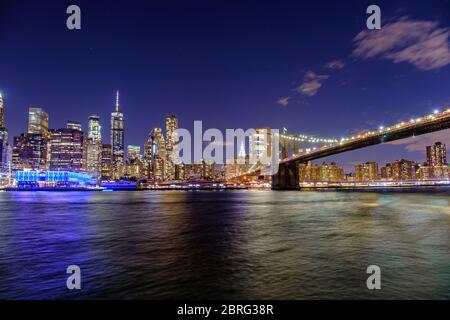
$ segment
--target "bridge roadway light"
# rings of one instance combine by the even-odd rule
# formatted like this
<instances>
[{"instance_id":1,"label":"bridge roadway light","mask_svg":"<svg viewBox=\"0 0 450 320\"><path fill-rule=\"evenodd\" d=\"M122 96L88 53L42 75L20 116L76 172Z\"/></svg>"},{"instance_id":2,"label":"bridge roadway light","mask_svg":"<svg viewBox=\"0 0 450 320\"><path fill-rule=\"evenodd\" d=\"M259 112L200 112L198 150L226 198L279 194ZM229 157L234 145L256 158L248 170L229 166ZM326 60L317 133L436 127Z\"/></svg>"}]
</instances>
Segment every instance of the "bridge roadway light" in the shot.
<instances>
[{"instance_id":1,"label":"bridge roadway light","mask_svg":"<svg viewBox=\"0 0 450 320\"><path fill-rule=\"evenodd\" d=\"M435 109L434 112L435 115L439 113L439 110L437 109Z\"/></svg>"}]
</instances>

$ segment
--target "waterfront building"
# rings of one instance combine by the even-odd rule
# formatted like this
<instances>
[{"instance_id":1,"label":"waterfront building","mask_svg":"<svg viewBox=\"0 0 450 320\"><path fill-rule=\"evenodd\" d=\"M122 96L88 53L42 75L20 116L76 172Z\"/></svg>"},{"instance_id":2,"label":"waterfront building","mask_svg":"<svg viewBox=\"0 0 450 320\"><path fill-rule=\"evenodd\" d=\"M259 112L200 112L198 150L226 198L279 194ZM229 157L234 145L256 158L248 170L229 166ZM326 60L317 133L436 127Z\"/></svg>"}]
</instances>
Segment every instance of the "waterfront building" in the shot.
<instances>
[{"instance_id":1,"label":"waterfront building","mask_svg":"<svg viewBox=\"0 0 450 320\"><path fill-rule=\"evenodd\" d=\"M165 121L166 119L166 148L165 171L165 180L171 181L176 179L176 164L173 157L177 154L177 147L176 143L178 142L177 129L178 131L178 120L177 116L173 115L167 115Z\"/></svg>"},{"instance_id":2,"label":"waterfront building","mask_svg":"<svg viewBox=\"0 0 450 320\"><path fill-rule=\"evenodd\" d=\"M50 162L49 142L48 119L48 114L40 108L29 108L28 119L28 133L24 133L19 136L13 138L12 165L14 170L47 170Z\"/></svg>"},{"instance_id":3,"label":"waterfront building","mask_svg":"<svg viewBox=\"0 0 450 320\"><path fill-rule=\"evenodd\" d=\"M180 181L185 181L186 179L186 165L182 163L180 164L176 164L175 167L175 180Z\"/></svg>"},{"instance_id":4,"label":"waterfront building","mask_svg":"<svg viewBox=\"0 0 450 320\"><path fill-rule=\"evenodd\" d=\"M433 175L431 171L431 167L429 167L427 162L423 163L425 164L419 165L416 169L416 178L420 180L428 180L432 179Z\"/></svg>"},{"instance_id":5,"label":"waterfront building","mask_svg":"<svg viewBox=\"0 0 450 320\"><path fill-rule=\"evenodd\" d=\"M328 164L324 162L322 165L313 166L311 161L306 164L299 164L299 181L308 182L340 182L344 181L344 172L343 168L337 166L335 162Z\"/></svg>"},{"instance_id":6,"label":"waterfront building","mask_svg":"<svg viewBox=\"0 0 450 320\"><path fill-rule=\"evenodd\" d=\"M402 160L397 160L392 163L392 172L393 180L398 180L396 181L405 180L412 180L416 178L415 162L410 160L400 159Z\"/></svg>"},{"instance_id":7,"label":"waterfront building","mask_svg":"<svg viewBox=\"0 0 450 320\"><path fill-rule=\"evenodd\" d=\"M427 160L427 164L430 169L431 177L435 179L439 179L448 178L448 165L446 157L446 145L440 142L436 142L434 145L426 147Z\"/></svg>"},{"instance_id":8,"label":"waterfront building","mask_svg":"<svg viewBox=\"0 0 450 320\"><path fill-rule=\"evenodd\" d=\"M111 180L112 176L112 148L110 144L102 144L101 163L101 179L104 180Z\"/></svg>"},{"instance_id":9,"label":"waterfront building","mask_svg":"<svg viewBox=\"0 0 450 320\"><path fill-rule=\"evenodd\" d=\"M8 140L8 132L6 128L2 127L0 127L0 169L7 165L8 163L8 152L10 148Z\"/></svg>"},{"instance_id":10,"label":"waterfront building","mask_svg":"<svg viewBox=\"0 0 450 320\"><path fill-rule=\"evenodd\" d=\"M393 178L392 165L389 163L385 164L381 169L381 176L382 180L392 180Z\"/></svg>"},{"instance_id":11,"label":"waterfront building","mask_svg":"<svg viewBox=\"0 0 450 320\"><path fill-rule=\"evenodd\" d=\"M213 180L216 178L215 163L214 161L208 160L202 160L202 170L201 179L204 180Z\"/></svg>"},{"instance_id":12,"label":"waterfront building","mask_svg":"<svg viewBox=\"0 0 450 320\"><path fill-rule=\"evenodd\" d=\"M115 111L111 113L111 135L112 157L112 175L114 179L119 179L122 173L123 168L124 164L124 118L123 114L120 109L119 100L119 93L117 90L116 97L116 102Z\"/></svg>"},{"instance_id":13,"label":"waterfront building","mask_svg":"<svg viewBox=\"0 0 450 320\"><path fill-rule=\"evenodd\" d=\"M40 134L44 136L48 136L49 122L49 118L48 113L43 110L42 108L32 107L30 109L29 107L28 128L28 133L31 134Z\"/></svg>"},{"instance_id":14,"label":"waterfront building","mask_svg":"<svg viewBox=\"0 0 450 320\"><path fill-rule=\"evenodd\" d=\"M47 135L24 133L19 136L15 137L14 136L13 147L12 163L14 170L48 170L48 140Z\"/></svg>"},{"instance_id":15,"label":"waterfront building","mask_svg":"<svg viewBox=\"0 0 450 320\"><path fill-rule=\"evenodd\" d=\"M49 129L50 143L49 142L50 157L50 162L49 169L52 171L66 171L79 172L83 171L83 152L84 134L79 128L75 129L68 124L68 128L56 129Z\"/></svg>"},{"instance_id":16,"label":"waterfront building","mask_svg":"<svg viewBox=\"0 0 450 320\"><path fill-rule=\"evenodd\" d=\"M90 115L88 121L88 129L86 145L86 171L92 174L94 177L99 178L101 175L101 167L102 145L102 139L100 117L96 115Z\"/></svg>"},{"instance_id":17,"label":"waterfront building","mask_svg":"<svg viewBox=\"0 0 450 320\"><path fill-rule=\"evenodd\" d=\"M203 161L198 161L198 162L191 164L186 164L185 167L185 179L189 181L197 181L202 180L203 174Z\"/></svg>"},{"instance_id":18,"label":"waterfront building","mask_svg":"<svg viewBox=\"0 0 450 320\"><path fill-rule=\"evenodd\" d=\"M358 182L374 181L378 180L378 164L375 162L365 162L367 163L360 164L356 164L355 167L355 180Z\"/></svg>"},{"instance_id":19,"label":"waterfront building","mask_svg":"<svg viewBox=\"0 0 450 320\"><path fill-rule=\"evenodd\" d=\"M92 187L96 185L95 181L91 175L83 173L79 173L64 171L16 171L15 178L18 188L69 188Z\"/></svg>"},{"instance_id":20,"label":"waterfront building","mask_svg":"<svg viewBox=\"0 0 450 320\"><path fill-rule=\"evenodd\" d=\"M5 126L4 106L4 102L1 92L0 94L0 174L5 172L9 170L11 159L12 152L11 147L9 143L8 136L8 132Z\"/></svg>"}]
</instances>

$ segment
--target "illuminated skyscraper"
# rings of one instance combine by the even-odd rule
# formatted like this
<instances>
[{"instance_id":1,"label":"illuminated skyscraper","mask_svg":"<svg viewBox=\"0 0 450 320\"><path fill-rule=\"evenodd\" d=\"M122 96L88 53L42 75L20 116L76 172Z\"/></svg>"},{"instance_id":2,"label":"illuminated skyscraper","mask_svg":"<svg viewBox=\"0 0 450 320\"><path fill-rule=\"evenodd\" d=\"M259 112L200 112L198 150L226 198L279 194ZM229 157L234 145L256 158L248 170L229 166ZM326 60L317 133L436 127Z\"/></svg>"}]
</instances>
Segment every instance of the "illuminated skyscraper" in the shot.
<instances>
[{"instance_id":1,"label":"illuminated skyscraper","mask_svg":"<svg viewBox=\"0 0 450 320\"><path fill-rule=\"evenodd\" d=\"M177 116L173 115L167 115L166 118L166 140L167 150L171 150L175 145L176 144L178 139L176 130L178 129L178 120Z\"/></svg>"},{"instance_id":2,"label":"illuminated skyscraper","mask_svg":"<svg viewBox=\"0 0 450 320\"><path fill-rule=\"evenodd\" d=\"M120 110L119 101L119 93L117 90L116 98L116 102L115 111L111 115L111 135L112 157L112 171L114 179L119 179L121 175L124 163L124 119L123 114Z\"/></svg>"},{"instance_id":3,"label":"illuminated skyscraper","mask_svg":"<svg viewBox=\"0 0 450 320\"><path fill-rule=\"evenodd\" d=\"M144 155L143 160L145 167L145 175L146 177L151 179L153 176L153 171L152 173L153 167L153 143L154 137L152 136L153 132L151 132L148 136L147 140L144 145Z\"/></svg>"},{"instance_id":4,"label":"illuminated skyscraper","mask_svg":"<svg viewBox=\"0 0 450 320\"><path fill-rule=\"evenodd\" d=\"M96 142L100 142L102 141L102 137L101 130L102 129L100 121L100 117L97 115L90 115L88 119L88 139Z\"/></svg>"},{"instance_id":5,"label":"illuminated skyscraper","mask_svg":"<svg viewBox=\"0 0 450 320\"><path fill-rule=\"evenodd\" d=\"M437 178L435 179L444 178L448 178L448 165L446 157L446 145L440 142L436 142L434 145L426 147L427 160L427 164L430 169L430 173L432 178Z\"/></svg>"},{"instance_id":6,"label":"illuminated skyscraper","mask_svg":"<svg viewBox=\"0 0 450 320\"><path fill-rule=\"evenodd\" d=\"M430 167L440 166L444 166L447 165L446 154L446 145L441 143L442 142L436 142L434 145L426 147L427 158L427 162Z\"/></svg>"},{"instance_id":7,"label":"illuminated skyscraper","mask_svg":"<svg viewBox=\"0 0 450 320\"><path fill-rule=\"evenodd\" d=\"M166 148L166 144L164 138L161 128L154 128L150 134L152 155L152 174L151 178L158 180L165 180L165 168L167 156Z\"/></svg>"},{"instance_id":8,"label":"illuminated skyscraper","mask_svg":"<svg viewBox=\"0 0 450 320\"><path fill-rule=\"evenodd\" d=\"M112 149L110 144L104 144L102 145L101 166L101 179L104 180L110 180L112 176Z\"/></svg>"},{"instance_id":9,"label":"illuminated skyscraper","mask_svg":"<svg viewBox=\"0 0 450 320\"><path fill-rule=\"evenodd\" d=\"M140 155L141 149L141 147L139 146L138 146L131 145L127 146L127 160L130 162L132 162L140 159L141 157L141 153Z\"/></svg>"},{"instance_id":10,"label":"illuminated skyscraper","mask_svg":"<svg viewBox=\"0 0 450 320\"><path fill-rule=\"evenodd\" d=\"M101 164L102 146L101 125L99 116L95 115L90 115L88 122L88 129L86 147L86 170L97 178L99 178L101 174Z\"/></svg>"},{"instance_id":11,"label":"illuminated skyscraper","mask_svg":"<svg viewBox=\"0 0 450 320\"><path fill-rule=\"evenodd\" d=\"M13 167L16 170L39 170L43 171L48 170L48 140L47 135L24 133L19 136L14 137L12 161Z\"/></svg>"},{"instance_id":12,"label":"illuminated skyscraper","mask_svg":"<svg viewBox=\"0 0 450 320\"><path fill-rule=\"evenodd\" d=\"M0 92L0 128L4 128L5 127L4 112L4 104L2 95Z\"/></svg>"},{"instance_id":13,"label":"illuminated skyscraper","mask_svg":"<svg viewBox=\"0 0 450 320\"><path fill-rule=\"evenodd\" d=\"M50 164L49 169L52 171L66 171L79 172L83 171L83 133L81 130L70 128L64 128L62 129L50 129Z\"/></svg>"},{"instance_id":14,"label":"illuminated skyscraper","mask_svg":"<svg viewBox=\"0 0 450 320\"><path fill-rule=\"evenodd\" d=\"M177 131L178 127L178 118L174 115L167 115L166 118L166 147L167 157L165 167L165 180L175 180L176 176L176 166L175 162L173 158L177 153L177 148L176 144L178 141Z\"/></svg>"},{"instance_id":15,"label":"illuminated skyscraper","mask_svg":"<svg viewBox=\"0 0 450 320\"><path fill-rule=\"evenodd\" d=\"M82 124L80 122L76 121L68 121L66 127L68 129L72 129L80 131L82 131Z\"/></svg>"},{"instance_id":16,"label":"illuminated skyscraper","mask_svg":"<svg viewBox=\"0 0 450 320\"><path fill-rule=\"evenodd\" d=\"M31 107L30 109L29 107L28 129L28 133L31 134L41 134L45 136L49 135L48 134L49 123L49 119L48 115L43 109L39 108Z\"/></svg>"},{"instance_id":17,"label":"illuminated skyscraper","mask_svg":"<svg viewBox=\"0 0 450 320\"><path fill-rule=\"evenodd\" d=\"M6 128L5 129L4 108L4 102L2 96L0 92L0 170L6 168L7 163L10 156L9 151L10 148L8 142L8 132Z\"/></svg>"}]
</instances>

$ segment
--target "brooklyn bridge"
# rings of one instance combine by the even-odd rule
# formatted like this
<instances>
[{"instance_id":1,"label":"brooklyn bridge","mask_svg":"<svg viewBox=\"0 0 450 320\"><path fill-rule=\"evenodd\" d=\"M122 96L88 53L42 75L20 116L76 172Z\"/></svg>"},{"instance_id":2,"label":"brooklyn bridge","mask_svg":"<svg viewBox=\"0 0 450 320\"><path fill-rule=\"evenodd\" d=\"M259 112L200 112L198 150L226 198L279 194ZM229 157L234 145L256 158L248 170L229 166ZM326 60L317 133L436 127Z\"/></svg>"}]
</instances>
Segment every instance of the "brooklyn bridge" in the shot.
<instances>
[{"instance_id":1,"label":"brooklyn bridge","mask_svg":"<svg viewBox=\"0 0 450 320\"><path fill-rule=\"evenodd\" d=\"M272 176L272 188L276 190L287 190L299 188L299 164L334 155L375 145L430 133L450 128L450 107L444 111L436 111L432 114L426 116L405 121L386 127L380 127L373 131L364 131L353 136L339 139L327 138L322 138L300 134L290 134L285 131L280 134L281 156L282 160L279 163L279 169L277 173ZM298 147L305 143L309 143L312 147L301 149Z\"/></svg>"}]
</instances>

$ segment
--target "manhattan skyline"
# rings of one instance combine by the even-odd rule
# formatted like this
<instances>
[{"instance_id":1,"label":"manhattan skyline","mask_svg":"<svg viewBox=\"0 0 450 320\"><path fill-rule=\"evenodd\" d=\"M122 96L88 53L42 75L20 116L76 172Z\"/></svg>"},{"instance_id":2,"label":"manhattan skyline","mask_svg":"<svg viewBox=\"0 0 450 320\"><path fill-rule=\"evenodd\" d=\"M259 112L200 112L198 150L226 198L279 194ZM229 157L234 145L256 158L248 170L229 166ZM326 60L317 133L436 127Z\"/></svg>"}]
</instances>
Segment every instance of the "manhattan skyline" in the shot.
<instances>
[{"instance_id":1,"label":"manhattan skyline","mask_svg":"<svg viewBox=\"0 0 450 320\"><path fill-rule=\"evenodd\" d=\"M374 40L367 36L359 43L354 39L365 29L365 1L326 4L327 10L317 10L320 5L288 2L279 7L273 2L261 4L233 2L227 7L202 1L178 5L151 4L135 1L122 10L121 2L104 5L79 2L83 15L83 30L71 32L65 28L64 2L59 5L41 4L19 4L6 1L0 17L0 35L4 49L0 53L0 61L14 61L4 65L0 78L0 90L5 101L5 119L10 138L25 131L27 109L32 106L41 107L50 114L50 128L64 127L67 120L81 121L86 130L88 115L98 114L101 119L106 143L109 130L109 118L115 104L115 91L120 89L125 125L125 145L143 145L152 127L161 127L163 118L168 114L178 114L181 126L190 129L194 120L202 120L205 127L229 128L269 127L322 136L337 137L426 114L437 108L441 109L450 104L450 95L448 90L450 55L448 47L449 22L448 1L433 1L427 5L402 2L392 4L382 1L378 3L382 10L383 24L389 32ZM423 146L439 140L450 145L448 130L431 135L389 145L373 147L324 160L336 160L350 168L356 162L371 160L385 162L404 157L419 160L423 158ZM389 57L386 53L401 49L389 47L389 34L405 35L414 31L412 43L421 49L422 55ZM371 43L376 40L385 45L386 52L374 52ZM422 37L436 33L432 48L428 47ZM9 18L20 14L22 19Z\"/></svg>"}]
</instances>

